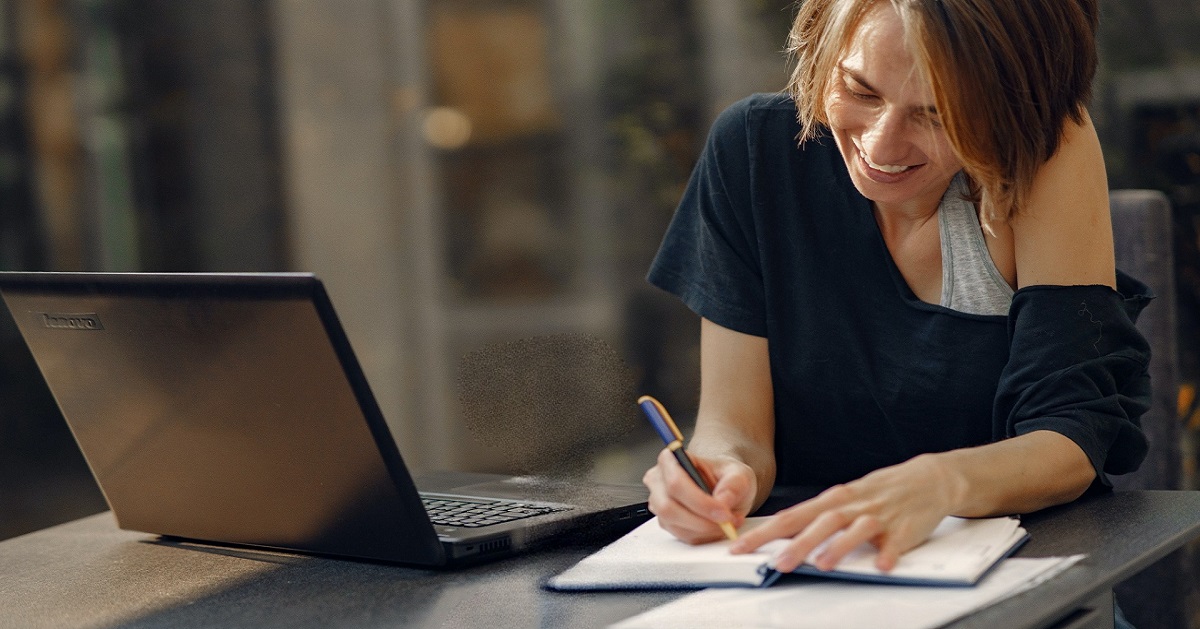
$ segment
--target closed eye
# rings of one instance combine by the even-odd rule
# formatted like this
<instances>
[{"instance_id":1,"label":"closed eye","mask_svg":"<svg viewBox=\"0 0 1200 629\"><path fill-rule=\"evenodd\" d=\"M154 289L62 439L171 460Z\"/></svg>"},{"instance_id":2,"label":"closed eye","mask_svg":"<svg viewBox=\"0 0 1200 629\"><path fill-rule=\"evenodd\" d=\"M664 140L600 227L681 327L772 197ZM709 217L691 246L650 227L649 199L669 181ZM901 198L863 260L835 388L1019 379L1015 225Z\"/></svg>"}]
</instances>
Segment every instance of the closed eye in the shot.
<instances>
[{"instance_id":1,"label":"closed eye","mask_svg":"<svg viewBox=\"0 0 1200 629\"><path fill-rule=\"evenodd\" d=\"M933 128L938 129L942 128L942 123L939 112L932 108L917 111L916 117L922 122Z\"/></svg>"},{"instance_id":2,"label":"closed eye","mask_svg":"<svg viewBox=\"0 0 1200 629\"><path fill-rule=\"evenodd\" d=\"M851 88L847 86L845 89L854 99L862 101L875 101L878 97L872 94L867 93L858 91Z\"/></svg>"},{"instance_id":3,"label":"closed eye","mask_svg":"<svg viewBox=\"0 0 1200 629\"><path fill-rule=\"evenodd\" d=\"M879 98L868 89L858 86L854 80L847 75L843 80L842 87L853 99L864 101L873 101Z\"/></svg>"}]
</instances>

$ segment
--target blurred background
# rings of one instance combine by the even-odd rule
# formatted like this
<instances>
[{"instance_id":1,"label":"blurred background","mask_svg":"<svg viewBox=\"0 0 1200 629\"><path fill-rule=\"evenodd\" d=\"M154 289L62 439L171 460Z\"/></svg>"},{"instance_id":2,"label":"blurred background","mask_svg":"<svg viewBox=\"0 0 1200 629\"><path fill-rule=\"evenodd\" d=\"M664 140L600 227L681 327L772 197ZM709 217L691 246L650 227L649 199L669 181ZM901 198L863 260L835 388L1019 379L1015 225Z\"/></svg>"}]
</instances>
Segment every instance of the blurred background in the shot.
<instances>
[{"instance_id":1,"label":"blurred background","mask_svg":"<svg viewBox=\"0 0 1200 629\"><path fill-rule=\"evenodd\" d=\"M502 471L532 457L511 452L529 444L486 442L464 417L480 370L463 360L483 353L488 365L520 369L490 348L560 334L588 353L600 342L613 356L575 384L581 400L614 390L608 379L659 396L686 426L695 410L698 375L698 321L673 299L648 288L643 278L715 113L748 93L782 89L787 74L783 47L794 7L783 0L0 0L0 268L7 270L165 271L313 271L323 278L408 464L417 469L457 468ZM1102 63L1092 110L1105 145L1112 188L1154 188L1173 201L1177 273L1184 486L1194 486L1191 442L1200 428L1191 385L1200 379L1200 37L1200 4L1192 0L1102 0ZM104 502L5 311L0 314L0 539L104 509ZM605 434L590 473L605 479L636 481L658 449L647 429ZM589 442L588 423L637 421L576 408L567 418Z\"/></svg>"}]
</instances>

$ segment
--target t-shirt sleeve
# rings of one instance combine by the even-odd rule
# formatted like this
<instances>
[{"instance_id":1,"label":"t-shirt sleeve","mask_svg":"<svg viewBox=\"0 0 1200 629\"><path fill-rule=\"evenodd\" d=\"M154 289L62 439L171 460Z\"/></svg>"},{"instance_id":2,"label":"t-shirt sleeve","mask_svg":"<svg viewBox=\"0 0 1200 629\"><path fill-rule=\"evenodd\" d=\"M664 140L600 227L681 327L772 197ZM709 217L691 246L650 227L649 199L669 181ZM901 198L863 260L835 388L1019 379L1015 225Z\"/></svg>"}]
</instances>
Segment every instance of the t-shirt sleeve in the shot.
<instances>
[{"instance_id":1,"label":"t-shirt sleeve","mask_svg":"<svg viewBox=\"0 0 1200 629\"><path fill-rule=\"evenodd\" d=\"M1009 437L1047 429L1071 438L1088 455L1100 483L1111 484L1105 474L1122 474L1135 471L1147 454L1148 442L1140 426L1140 418L1150 407L1149 344L1135 327L1136 316L1152 298L1148 287L1119 271L1116 291L1106 286L1033 286L1020 289L1015 293L1009 315L1010 357L999 382L994 415L998 431Z\"/></svg>"},{"instance_id":2,"label":"t-shirt sleeve","mask_svg":"<svg viewBox=\"0 0 1200 629\"><path fill-rule=\"evenodd\" d=\"M748 334L766 336L764 289L758 251L758 240L751 206L753 202L750 186L750 141L747 131L749 101L742 101L725 110L716 120L647 277L650 283L679 297L691 310L721 326Z\"/></svg>"}]
</instances>

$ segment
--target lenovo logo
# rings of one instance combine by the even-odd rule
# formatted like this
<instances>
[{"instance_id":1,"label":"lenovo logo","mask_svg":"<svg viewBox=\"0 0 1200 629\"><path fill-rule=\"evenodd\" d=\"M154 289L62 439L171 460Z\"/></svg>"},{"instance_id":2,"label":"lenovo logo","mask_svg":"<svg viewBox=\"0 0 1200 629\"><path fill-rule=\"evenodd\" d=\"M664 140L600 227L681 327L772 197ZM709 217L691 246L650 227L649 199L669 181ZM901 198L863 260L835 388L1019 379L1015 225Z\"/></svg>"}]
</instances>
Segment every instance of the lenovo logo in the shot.
<instances>
[{"instance_id":1,"label":"lenovo logo","mask_svg":"<svg viewBox=\"0 0 1200 629\"><path fill-rule=\"evenodd\" d=\"M104 328L98 316L94 313L69 314L65 313L38 313L43 326L52 329L62 329L91 331L96 330L103 330Z\"/></svg>"}]
</instances>

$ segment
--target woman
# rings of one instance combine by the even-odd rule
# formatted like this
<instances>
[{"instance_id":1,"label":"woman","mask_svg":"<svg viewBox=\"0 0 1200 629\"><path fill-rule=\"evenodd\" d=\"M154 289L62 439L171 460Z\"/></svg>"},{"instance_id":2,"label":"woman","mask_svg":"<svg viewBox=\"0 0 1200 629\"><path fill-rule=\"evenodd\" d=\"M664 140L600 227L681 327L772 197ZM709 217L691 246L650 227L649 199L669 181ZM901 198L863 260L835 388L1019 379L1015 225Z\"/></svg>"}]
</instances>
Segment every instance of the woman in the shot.
<instances>
[{"instance_id":1,"label":"woman","mask_svg":"<svg viewBox=\"0 0 1200 629\"><path fill-rule=\"evenodd\" d=\"M788 95L754 96L720 115L650 273L650 282L675 294L702 317L700 406L690 452L714 483L711 497L694 485L666 450L645 476L652 510L668 531L691 544L719 539L721 521L738 523L764 501L773 484L832 487L742 536L733 552L749 552L772 538L791 538L775 565L786 572L839 532L815 563L826 570L862 541L879 547L878 568L889 571L902 553L922 542L945 515L980 516L1028 512L1072 500L1139 465L1147 448L1137 420L1147 407L1149 349L1132 322L1147 300L1145 286L1115 271L1104 165L1095 131L1084 107L1095 68L1096 0L808 0L802 4L790 38L796 63Z\"/></svg>"}]
</instances>

